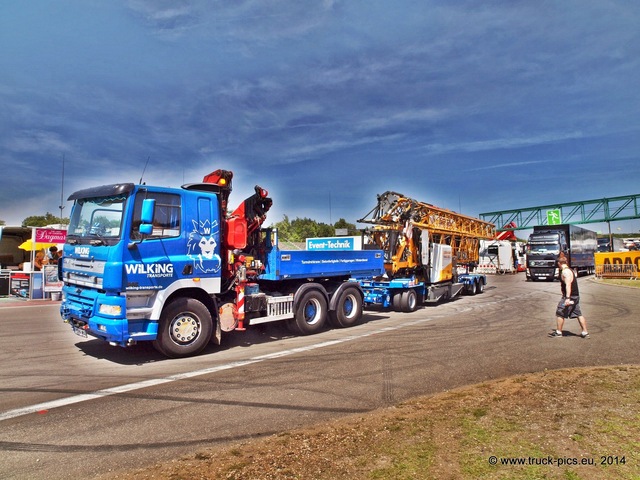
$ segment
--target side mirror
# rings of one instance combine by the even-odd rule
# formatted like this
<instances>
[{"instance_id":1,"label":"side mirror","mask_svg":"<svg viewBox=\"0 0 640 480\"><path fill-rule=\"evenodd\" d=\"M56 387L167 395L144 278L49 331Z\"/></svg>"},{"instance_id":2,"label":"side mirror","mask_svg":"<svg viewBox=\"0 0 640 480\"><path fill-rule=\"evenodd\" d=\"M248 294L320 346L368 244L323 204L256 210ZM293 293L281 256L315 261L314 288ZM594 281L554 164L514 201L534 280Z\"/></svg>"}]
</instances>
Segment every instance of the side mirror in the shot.
<instances>
[{"instance_id":1,"label":"side mirror","mask_svg":"<svg viewBox=\"0 0 640 480\"><path fill-rule=\"evenodd\" d=\"M142 201L141 216L141 223L139 227L139 232L144 235L150 235L154 229L152 224L154 215L155 207L155 199L146 199Z\"/></svg>"}]
</instances>

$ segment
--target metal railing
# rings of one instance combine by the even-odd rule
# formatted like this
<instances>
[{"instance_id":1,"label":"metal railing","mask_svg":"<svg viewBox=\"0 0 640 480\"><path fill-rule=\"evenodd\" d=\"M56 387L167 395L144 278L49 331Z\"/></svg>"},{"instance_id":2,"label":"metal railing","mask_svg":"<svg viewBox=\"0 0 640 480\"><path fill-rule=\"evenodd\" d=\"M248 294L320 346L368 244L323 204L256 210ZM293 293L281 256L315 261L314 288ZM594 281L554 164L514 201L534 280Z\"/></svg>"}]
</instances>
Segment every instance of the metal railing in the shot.
<instances>
[{"instance_id":1,"label":"metal railing","mask_svg":"<svg viewBox=\"0 0 640 480\"><path fill-rule=\"evenodd\" d=\"M640 279L638 271L638 267L634 264L596 264L595 269L595 274L596 278L614 278L629 279L633 280Z\"/></svg>"}]
</instances>

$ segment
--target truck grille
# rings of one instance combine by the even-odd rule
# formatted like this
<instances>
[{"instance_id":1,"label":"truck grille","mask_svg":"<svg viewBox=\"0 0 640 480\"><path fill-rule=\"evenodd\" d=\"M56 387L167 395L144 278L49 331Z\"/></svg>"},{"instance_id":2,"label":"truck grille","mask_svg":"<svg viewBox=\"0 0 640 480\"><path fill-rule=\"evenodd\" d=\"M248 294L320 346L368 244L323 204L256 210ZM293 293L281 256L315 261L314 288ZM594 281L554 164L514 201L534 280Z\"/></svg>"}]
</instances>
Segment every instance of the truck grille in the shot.
<instances>
[{"instance_id":1,"label":"truck grille","mask_svg":"<svg viewBox=\"0 0 640 480\"><path fill-rule=\"evenodd\" d=\"M65 258L63 265L63 280L68 284L101 289L103 282L103 278L106 262L93 260L86 260L75 258Z\"/></svg>"},{"instance_id":2,"label":"truck grille","mask_svg":"<svg viewBox=\"0 0 640 480\"><path fill-rule=\"evenodd\" d=\"M544 267L555 268L555 261L553 260L532 260L534 261L530 261L529 265L533 267Z\"/></svg>"},{"instance_id":3,"label":"truck grille","mask_svg":"<svg viewBox=\"0 0 640 480\"><path fill-rule=\"evenodd\" d=\"M83 297L79 294L67 291L66 293L65 312L66 316L70 316L78 318L88 319L92 314L94 301L90 298Z\"/></svg>"}]
</instances>

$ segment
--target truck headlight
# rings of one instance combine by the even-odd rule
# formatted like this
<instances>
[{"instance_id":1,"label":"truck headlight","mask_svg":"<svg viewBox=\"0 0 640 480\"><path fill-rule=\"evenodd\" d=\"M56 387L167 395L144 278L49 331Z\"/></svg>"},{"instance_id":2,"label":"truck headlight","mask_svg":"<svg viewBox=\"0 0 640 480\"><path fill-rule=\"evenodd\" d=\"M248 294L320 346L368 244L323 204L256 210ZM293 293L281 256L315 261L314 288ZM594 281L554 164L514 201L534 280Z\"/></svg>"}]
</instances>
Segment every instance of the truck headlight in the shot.
<instances>
[{"instance_id":1,"label":"truck headlight","mask_svg":"<svg viewBox=\"0 0 640 480\"><path fill-rule=\"evenodd\" d=\"M122 311L122 307L120 305L100 304L99 311L100 314L115 316L117 316L121 315Z\"/></svg>"}]
</instances>

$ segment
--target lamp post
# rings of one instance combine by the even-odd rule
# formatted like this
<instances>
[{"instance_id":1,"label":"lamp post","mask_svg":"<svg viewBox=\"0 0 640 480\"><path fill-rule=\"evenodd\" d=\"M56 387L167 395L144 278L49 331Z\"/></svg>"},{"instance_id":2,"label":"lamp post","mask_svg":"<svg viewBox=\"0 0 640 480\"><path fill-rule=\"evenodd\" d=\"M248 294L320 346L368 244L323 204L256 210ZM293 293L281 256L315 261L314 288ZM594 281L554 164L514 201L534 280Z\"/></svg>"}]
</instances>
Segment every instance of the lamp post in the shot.
<instances>
[{"instance_id":1,"label":"lamp post","mask_svg":"<svg viewBox=\"0 0 640 480\"><path fill-rule=\"evenodd\" d=\"M60 217L59 222L61 228L62 226L63 209L65 208L64 203L64 174L65 160L65 156L63 153L62 164L61 189L61 195L59 208L60 210Z\"/></svg>"}]
</instances>

